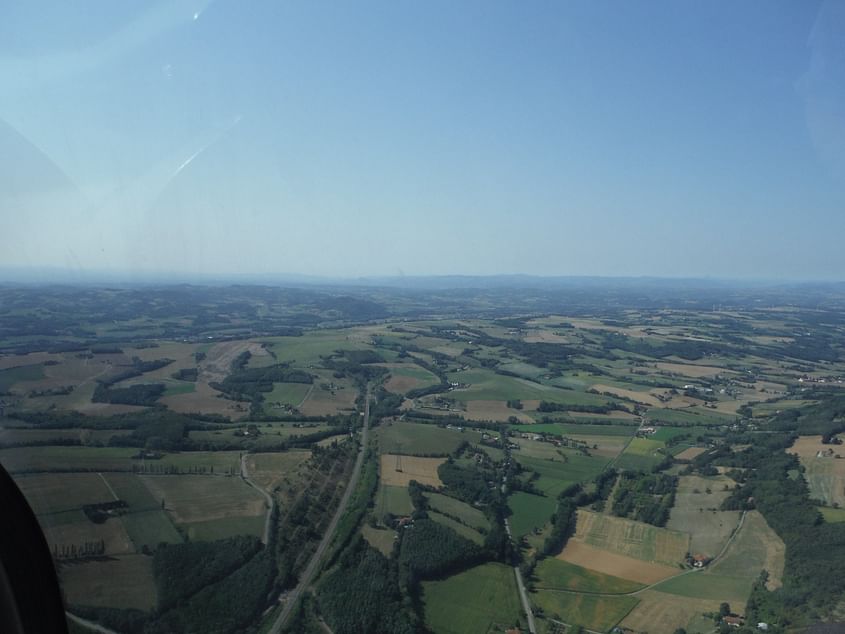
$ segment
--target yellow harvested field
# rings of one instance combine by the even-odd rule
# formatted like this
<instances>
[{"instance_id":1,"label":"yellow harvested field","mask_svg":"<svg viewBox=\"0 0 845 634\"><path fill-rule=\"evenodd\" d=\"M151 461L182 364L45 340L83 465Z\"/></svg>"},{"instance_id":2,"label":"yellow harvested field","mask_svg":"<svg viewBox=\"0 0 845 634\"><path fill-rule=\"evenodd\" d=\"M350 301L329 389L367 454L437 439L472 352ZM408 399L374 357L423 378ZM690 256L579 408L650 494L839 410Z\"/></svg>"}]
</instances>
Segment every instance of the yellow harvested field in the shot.
<instances>
[{"instance_id":1,"label":"yellow harvested field","mask_svg":"<svg viewBox=\"0 0 845 634\"><path fill-rule=\"evenodd\" d=\"M566 336L558 334L550 330L536 329L528 331L528 332L523 339L526 343L570 343L570 338Z\"/></svg>"},{"instance_id":2,"label":"yellow harvested field","mask_svg":"<svg viewBox=\"0 0 845 634\"><path fill-rule=\"evenodd\" d=\"M572 537L568 542L565 548L556 558L594 571L646 584L656 583L678 573L678 568L662 564L644 561L640 559L612 552L592 546Z\"/></svg>"},{"instance_id":3,"label":"yellow harvested field","mask_svg":"<svg viewBox=\"0 0 845 634\"><path fill-rule=\"evenodd\" d=\"M636 595L640 602L619 624L625 630L632 630L637 633L662 634L671 634L679 628L686 628L690 622L703 613L708 612L718 612L720 601L678 596L653 590L646 590Z\"/></svg>"},{"instance_id":4,"label":"yellow harvested field","mask_svg":"<svg viewBox=\"0 0 845 634\"><path fill-rule=\"evenodd\" d=\"M655 364L657 368L664 371L695 378L711 377L719 374L723 375L732 374L736 374L736 372L719 367L702 365L660 362Z\"/></svg>"},{"instance_id":5,"label":"yellow harvested field","mask_svg":"<svg viewBox=\"0 0 845 634\"><path fill-rule=\"evenodd\" d=\"M526 423L533 423L534 421L531 417L519 410L508 408L505 401L491 400L474 400L466 402L466 418L470 420L483 421L507 421L509 417L514 416L521 422Z\"/></svg>"},{"instance_id":6,"label":"yellow harvested field","mask_svg":"<svg viewBox=\"0 0 845 634\"><path fill-rule=\"evenodd\" d=\"M819 434L814 436L802 436L797 439L791 447L787 449L787 452L797 455L802 462L806 459L816 458L819 453L832 448L834 452L845 456L845 446L833 445L826 445L821 442L822 438Z\"/></svg>"},{"instance_id":7,"label":"yellow harvested field","mask_svg":"<svg viewBox=\"0 0 845 634\"><path fill-rule=\"evenodd\" d=\"M642 560L674 566L683 561L689 549L690 538L688 534L627 519L579 509L578 513L575 539L603 549Z\"/></svg>"},{"instance_id":8,"label":"yellow harvested field","mask_svg":"<svg viewBox=\"0 0 845 634\"><path fill-rule=\"evenodd\" d=\"M615 387L602 384L595 384L590 388L602 393L609 393L624 398L630 399L640 403L654 407L663 407L664 403L658 399L655 395L649 392L632 390Z\"/></svg>"},{"instance_id":9,"label":"yellow harvested field","mask_svg":"<svg viewBox=\"0 0 845 634\"><path fill-rule=\"evenodd\" d=\"M383 454L380 458L380 473L382 481L385 485L406 487L411 480L415 480L421 484L429 485L438 488L444 486L437 473L438 467L445 462L445 458L429 458L390 454Z\"/></svg>"},{"instance_id":10,"label":"yellow harvested field","mask_svg":"<svg viewBox=\"0 0 845 634\"><path fill-rule=\"evenodd\" d=\"M686 461L691 460L695 458L701 454L707 451L707 449L703 447L690 447L675 456L676 460Z\"/></svg>"},{"instance_id":11,"label":"yellow harvested field","mask_svg":"<svg viewBox=\"0 0 845 634\"><path fill-rule=\"evenodd\" d=\"M823 501L829 506L845 506L845 457L837 459L836 455L845 456L845 446L839 445L825 445L821 443L821 436L807 436L798 438L788 452L797 455L801 463L805 468L804 476L808 484L812 496Z\"/></svg>"}]
</instances>

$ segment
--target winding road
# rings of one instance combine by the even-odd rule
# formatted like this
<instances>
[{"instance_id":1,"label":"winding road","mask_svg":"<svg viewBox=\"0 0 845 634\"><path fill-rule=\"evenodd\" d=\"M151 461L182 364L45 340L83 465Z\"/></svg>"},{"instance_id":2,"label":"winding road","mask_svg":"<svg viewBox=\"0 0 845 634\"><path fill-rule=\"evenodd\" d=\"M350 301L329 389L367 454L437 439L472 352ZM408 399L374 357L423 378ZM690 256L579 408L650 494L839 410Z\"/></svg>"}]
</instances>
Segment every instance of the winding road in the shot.
<instances>
[{"instance_id":1,"label":"winding road","mask_svg":"<svg viewBox=\"0 0 845 634\"><path fill-rule=\"evenodd\" d=\"M311 558L296 587L288 593L282 610L279 614L269 631L270 634L280 634L282 628L292 612L299 599L311 584L318 569L319 565L333 538L338 524L347 507L352 494L356 487L360 474L368 442L370 407L370 390L368 386L366 395L363 428L358 454L353 470L339 505L320 543Z\"/></svg>"}]
</instances>

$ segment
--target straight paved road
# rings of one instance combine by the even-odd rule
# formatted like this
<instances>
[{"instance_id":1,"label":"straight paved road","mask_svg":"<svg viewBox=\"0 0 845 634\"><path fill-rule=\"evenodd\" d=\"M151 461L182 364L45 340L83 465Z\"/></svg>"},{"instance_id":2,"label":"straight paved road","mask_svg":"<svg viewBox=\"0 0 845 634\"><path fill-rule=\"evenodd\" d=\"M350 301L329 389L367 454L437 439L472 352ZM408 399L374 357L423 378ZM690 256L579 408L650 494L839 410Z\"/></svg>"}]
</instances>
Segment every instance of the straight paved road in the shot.
<instances>
[{"instance_id":1,"label":"straight paved road","mask_svg":"<svg viewBox=\"0 0 845 634\"><path fill-rule=\"evenodd\" d=\"M359 451L352 473L339 505L318 547L302 575L298 584L293 590L289 592L283 608L270 630L270 634L280 634L282 628L292 612L299 599L311 584L320 562L328 548L340 519L345 511L352 493L357 484L367 447L369 426L369 411L370 391L368 386L366 396L363 429Z\"/></svg>"}]
</instances>

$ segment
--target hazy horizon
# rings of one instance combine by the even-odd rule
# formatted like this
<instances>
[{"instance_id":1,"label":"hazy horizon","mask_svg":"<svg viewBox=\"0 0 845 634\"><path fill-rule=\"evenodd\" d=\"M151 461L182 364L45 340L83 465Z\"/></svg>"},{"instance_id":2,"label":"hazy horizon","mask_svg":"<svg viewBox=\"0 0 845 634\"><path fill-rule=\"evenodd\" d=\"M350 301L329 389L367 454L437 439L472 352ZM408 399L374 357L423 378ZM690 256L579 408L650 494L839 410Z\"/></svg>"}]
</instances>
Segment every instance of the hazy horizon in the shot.
<instances>
[{"instance_id":1,"label":"hazy horizon","mask_svg":"<svg viewBox=\"0 0 845 634\"><path fill-rule=\"evenodd\" d=\"M845 4L834 2L689 2L442 3L280 4L193 0L113 3L100 0L80 3L34 2L7 7L0 33L0 272L56 270L70 276L174 277L179 279L314 276L338 279L505 275L805 281L842 280L845 195Z\"/></svg>"}]
</instances>

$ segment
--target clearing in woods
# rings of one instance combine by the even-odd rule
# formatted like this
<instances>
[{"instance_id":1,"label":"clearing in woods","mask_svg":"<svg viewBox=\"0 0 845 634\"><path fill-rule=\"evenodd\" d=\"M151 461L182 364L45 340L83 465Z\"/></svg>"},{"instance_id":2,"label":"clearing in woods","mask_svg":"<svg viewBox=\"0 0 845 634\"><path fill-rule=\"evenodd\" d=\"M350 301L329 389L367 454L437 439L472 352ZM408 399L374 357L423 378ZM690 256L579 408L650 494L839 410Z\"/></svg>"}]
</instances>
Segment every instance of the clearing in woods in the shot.
<instances>
[{"instance_id":1,"label":"clearing in woods","mask_svg":"<svg viewBox=\"0 0 845 634\"><path fill-rule=\"evenodd\" d=\"M452 497L437 493L427 494L431 508L442 513L456 518L465 524L476 529L489 530L490 526L490 522L481 510Z\"/></svg>"},{"instance_id":2,"label":"clearing in woods","mask_svg":"<svg viewBox=\"0 0 845 634\"><path fill-rule=\"evenodd\" d=\"M397 536L395 531L391 529L381 529L372 527L368 524L364 524L361 528L362 535L369 545L375 548L388 558L393 549Z\"/></svg>"},{"instance_id":3,"label":"clearing in woods","mask_svg":"<svg viewBox=\"0 0 845 634\"><path fill-rule=\"evenodd\" d=\"M703 453L707 451L707 449L703 447L688 447L681 452L675 455L676 460L683 461L690 461Z\"/></svg>"},{"instance_id":4,"label":"clearing in woods","mask_svg":"<svg viewBox=\"0 0 845 634\"><path fill-rule=\"evenodd\" d=\"M734 481L723 475L710 477L692 476L680 476L674 506L671 511L666 527L673 530L689 533L691 537L690 550L691 554L703 554L713 558L719 553L738 524L741 515L741 511L725 511L719 510L723 501L729 494L734 485Z\"/></svg>"},{"instance_id":5,"label":"clearing in woods","mask_svg":"<svg viewBox=\"0 0 845 634\"><path fill-rule=\"evenodd\" d=\"M430 519L452 530L459 535L475 543L480 546L484 544L484 536L478 531L436 511L429 511L428 514Z\"/></svg>"},{"instance_id":6,"label":"clearing in woods","mask_svg":"<svg viewBox=\"0 0 845 634\"><path fill-rule=\"evenodd\" d=\"M426 458L395 454L383 454L380 458L380 473L382 482L386 485L406 487L412 479L422 484L440 488L443 484L438 475L437 468L445 462L445 458Z\"/></svg>"},{"instance_id":7,"label":"clearing in woods","mask_svg":"<svg viewBox=\"0 0 845 634\"><path fill-rule=\"evenodd\" d=\"M553 497L540 496L523 492L515 492L508 497L508 506L512 512L509 522L513 535L517 538L530 533L535 529L540 529L549 521L556 508L556 501Z\"/></svg>"},{"instance_id":8,"label":"clearing in woods","mask_svg":"<svg viewBox=\"0 0 845 634\"><path fill-rule=\"evenodd\" d=\"M390 377L384 386L388 391L396 393L403 394L413 389L422 388L438 384L439 380L436 376L427 370L414 364L408 363L392 363L388 364L377 364L381 367L387 368L390 372Z\"/></svg>"},{"instance_id":9,"label":"clearing in woods","mask_svg":"<svg viewBox=\"0 0 845 634\"><path fill-rule=\"evenodd\" d=\"M413 508L407 488L404 486L391 486L386 484L382 481L380 485L375 504L376 516L378 520L382 520L387 513L398 516L408 516L413 510Z\"/></svg>"},{"instance_id":10,"label":"clearing in woods","mask_svg":"<svg viewBox=\"0 0 845 634\"><path fill-rule=\"evenodd\" d=\"M806 470L804 475L809 487L811 496L824 501L829 506L836 504L840 506L845 506L845 458L836 458L836 454L845 456L845 448L839 445L824 445L821 441L821 436L803 436L798 438L788 452L796 454Z\"/></svg>"},{"instance_id":11,"label":"clearing in woods","mask_svg":"<svg viewBox=\"0 0 845 634\"><path fill-rule=\"evenodd\" d=\"M124 555L115 558L60 565L59 574L66 600L68 605L82 605L134 609L146 611L155 608L157 599L152 567L152 558L144 555Z\"/></svg>"},{"instance_id":12,"label":"clearing in woods","mask_svg":"<svg viewBox=\"0 0 845 634\"><path fill-rule=\"evenodd\" d=\"M500 563L488 563L439 581L423 582L423 600L426 623L435 634L491 634L495 632L504 632L523 619L513 568Z\"/></svg>"}]
</instances>

